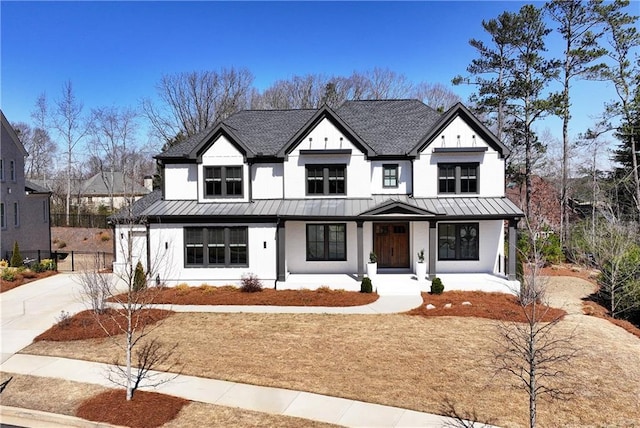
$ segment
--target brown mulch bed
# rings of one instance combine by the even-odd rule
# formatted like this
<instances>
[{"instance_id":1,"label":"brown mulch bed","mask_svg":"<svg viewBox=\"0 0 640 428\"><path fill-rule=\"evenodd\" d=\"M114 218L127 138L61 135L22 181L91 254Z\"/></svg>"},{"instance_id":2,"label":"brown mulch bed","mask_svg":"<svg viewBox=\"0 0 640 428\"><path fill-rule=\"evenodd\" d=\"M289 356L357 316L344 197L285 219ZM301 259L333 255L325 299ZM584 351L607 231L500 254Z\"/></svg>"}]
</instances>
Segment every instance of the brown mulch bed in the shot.
<instances>
[{"instance_id":1,"label":"brown mulch bed","mask_svg":"<svg viewBox=\"0 0 640 428\"><path fill-rule=\"evenodd\" d=\"M609 314L609 311L601 305L591 300L585 300L583 303L583 310L584 314L604 319L620 327L639 338L640 338L640 328L628 321L619 319L612 318Z\"/></svg>"},{"instance_id":2,"label":"brown mulch bed","mask_svg":"<svg viewBox=\"0 0 640 428\"><path fill-rule=\"evenodd\" d=\"M83 311L73 316L66 318L62 315L58 322L46 331L36 337L33 342L42 341L63 341L80 340L96 338L103 338L123 333L122 329L118 326L126 326L126 321L125 316L112 309L111 308L99 315L90 310ZM136 313L134 317L134 324L147 326L167 318L175 312L165 310L155 309L145 309Z\"/></svg>"},{"instance_id":3,"label":"brown mulch bed","mask_svg":"<svg viewBox=\"0 0 640 428\"><path fill-rule=\"evenodd\" d=\"M562 264L558 265L553 265L542 268L539 275L546 276L550 276L555 277L560 276L564 276L580 278L593 283L596 284L595 276L598 272L594 270L581 267L571 264Z\"/></svg>"},{"instance_id":4,"label":"brown mulch bed","mask_svg":"<svg viewBox=\"0 0 640 428\"><path fill-rule=\"evenodd\" d=\"M136 391L131 401L126 401L126 392L122 390L109 390L89 398L80 405L77 411L77 416L88 420L135 428L150 428L159 427L174 419L185 405L189 404L188 400L168 395L153 392L141 391Z\"/></svg>"},{"instance_id":5,"label":"brown mulch bed","mask_svg":"<svg viewBox=\"0 0 640 428\"><path fill-rule=\"evenodd\" d=\"M477 291L448 291L439 295L422 292L423 305L408 312L409 315L416 315L428 317L441 316L475 317L506 321L527 322L522 306L518 302L516 296L508 294L495 292L489 293ZM539 321L548 322L564 317L567 313L561 309L538 305L536 309L545 315ZM429 310L425 308L429 303L437 307ZM451 308L445 308L445 304L451 304ZM462 305L463 302L469 302L471 305Z\"/></svg>"},{"instance_id":6,"label":"brown mulch bed","mask_svg":"<svg viewBox=\"0 0 640 428\"><path fill-rule=\"evenodd\" d=\"M27 276L20 274L16 274L16 279L13 281L7 281L0 279L0 293L5 292L17 287L34 281L40 279L48 277L59 273L55 271L45 271L38 273L32 272L28 272Z\"/></svg>"},{"instance_id":7,"label":"brown mulch bed","mask_svg":"<svg viewBox=\"0 0 640 428\"><path fill-rule=\"evenodd\" d=\"M280 306L319 306L340 307L357 306L369 304L377 300L379 295L372 293L363 293L341 290L334 290L327 288L321 288L317 290L284 290L264 289L259 292L243 292L238 288L231 286L223 286L219 287L204 285L197 287L179 286L174 287L152 288L148 289L142 299L158 304L191 305L257 305ZM124 295L115 297L122 299Z\"/></svg>"}]
</instances>

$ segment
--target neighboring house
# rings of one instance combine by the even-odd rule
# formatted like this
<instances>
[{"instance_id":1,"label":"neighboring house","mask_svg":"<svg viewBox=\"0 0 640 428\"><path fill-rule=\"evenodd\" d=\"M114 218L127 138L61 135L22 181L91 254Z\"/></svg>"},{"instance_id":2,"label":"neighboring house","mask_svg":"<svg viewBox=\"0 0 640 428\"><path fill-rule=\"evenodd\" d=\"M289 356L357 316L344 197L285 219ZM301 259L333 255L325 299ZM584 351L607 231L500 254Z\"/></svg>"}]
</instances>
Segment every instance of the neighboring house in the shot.
<instances>
[{"instance_id":1,"label":"neighboring house","mask_svg":"<svg viewBox=\"0 0 640 428\"><path fill-rule=\"evenodd\" d=\"M285 288L291 275L347 274L362 279L370 252L377 252L379 276L387 272L413 272L419 250L424 249L430 279L441 273L485 273L515 280L515 258L505 261L505 229L509 229L509 254L516 254L516 225L524 213L505 197L505 159L510 151L460 103L441 115L418 100L347 101L337 109L242 111L156 156L163 173L163 188L134 204L133 212L143 225L116 224L116 272L126 263L125 241L132 243L133 253L149 268L158 263L173 268L160 276L168 283L236 283L247 271Z\"/></svg>"},{"instance_id":2,"label":"neighboring house","mask_svg":"<svg viewBox=\"0 0 640 428\"><path fill-rule=\"evenodd\" d=\"M110 209L113 198L113 208L117 210L125 206L134 202L151 191L151 177L145 177L145 186L141 185L120 171L105 171L96 174L83 182L78 193L79 204L88 207L93 210L97 210L101 205Z\"/></svg>"},{"instance_id":3,"label":"neighboring house","mask_svg":"<svg viewBox=\"0 0 640 428\"><path fill-rule=\"evenodd\" d=\"M14 242L18 242L23 258L48 258L50 254L50 244L51 240L49 211L50 207L50 191L26 180L24 172L25 158L28 154L14 130L5 117L4 113L0 111L1 118L0 169L0 258L6 258L11 256L13 250Z\"/></svg>"}]
</instances>

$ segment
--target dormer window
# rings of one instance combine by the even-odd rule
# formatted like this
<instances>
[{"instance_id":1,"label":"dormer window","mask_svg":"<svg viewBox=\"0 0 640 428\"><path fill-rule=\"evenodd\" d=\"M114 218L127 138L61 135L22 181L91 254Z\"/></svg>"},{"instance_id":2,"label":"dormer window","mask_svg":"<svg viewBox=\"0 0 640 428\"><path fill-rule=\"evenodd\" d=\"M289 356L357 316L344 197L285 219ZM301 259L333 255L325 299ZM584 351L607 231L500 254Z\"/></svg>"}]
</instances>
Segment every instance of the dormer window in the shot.
<instances>
[{"instance_id":1,"label":"dormer window","mask_svg":"<svg viewBox=\"0 0 640 428\"><path fill-rule=\"evenodd\" d=\"M307 195L346 195L346 165L306 165L307 181Z\"/></svg>"},{"instance_id":2,"label":"dormer window","mask_svg":"<svg viewBox=\"0 0 640 428\"><path fill-rule=\"evenodd\" d=\"M215 166L213 167L204 167L204 198L223 197L243 197L243 172L241 166Z\"/></svg>"},{"instance_id":3,"label":"dormer window","mask_svg":"<svg viewBox=\"0 0 640 428\"><path fill-rule=\"evenodd\" d=\"M474 194L478 193L478 163L464 163L462 164L438 164L438 190L439 194Z\"/></svg>"}]
</instances>

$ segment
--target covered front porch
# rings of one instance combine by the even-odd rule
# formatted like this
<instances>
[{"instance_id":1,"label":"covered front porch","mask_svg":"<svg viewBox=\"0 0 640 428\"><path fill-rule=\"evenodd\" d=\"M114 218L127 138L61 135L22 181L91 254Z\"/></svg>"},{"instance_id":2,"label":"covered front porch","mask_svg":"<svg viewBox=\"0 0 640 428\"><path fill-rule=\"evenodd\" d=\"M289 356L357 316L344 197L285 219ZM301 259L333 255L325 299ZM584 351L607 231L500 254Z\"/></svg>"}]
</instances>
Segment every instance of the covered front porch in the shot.
<instances>
[{"instance_id":1,"label":"covered front porch","mask_svg":"<svg viewBox=\"0 0 640 428\"><path fill-rule=\"evenodd\" d=\"M519 291L520 283L514 280L510 280L504 276L485 273L456 273L454 274L442 274L437 276L442 280L446 291L458 290L471 291L501 292L514 294ZM389 269L380 271L371 278L374 290L381 295L418 295L422 292L430 291L431 281L427 280L419 281L414 273L404 270ZM349 291L360 291L360 280L356 273L351 274L290 274L285 281L276 281L276 289L315 289L326 286L332 289L343 289Z\"/></svg>"}]
</instances>

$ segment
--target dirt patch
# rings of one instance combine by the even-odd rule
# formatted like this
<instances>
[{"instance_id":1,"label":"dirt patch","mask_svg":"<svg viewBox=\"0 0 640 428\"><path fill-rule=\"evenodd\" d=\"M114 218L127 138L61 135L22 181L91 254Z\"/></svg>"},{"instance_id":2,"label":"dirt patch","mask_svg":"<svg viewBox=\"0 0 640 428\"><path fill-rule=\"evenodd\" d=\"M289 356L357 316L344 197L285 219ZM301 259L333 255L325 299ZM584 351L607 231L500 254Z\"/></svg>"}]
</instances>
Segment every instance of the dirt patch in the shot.
<instances>
[{"instance_id":1,"label":"dirt patch","mask_svg":"<svg viewBox=\"0 0 640 428\"><path fill-rule=\"evenodd\" d=\"M325 287L317 290L284 290L264 289L259 292L243 292L238 288L230 286L223 286L219 287L204 285L197 287L180 286L175 287L151 288L140 297L145 301L151 301L156 304L193 305L255 305L284 306L319 306L340 307L357 306L369 304L377 300L379 296L374 293L363 293L341 290L333 290ZM111 300L126 298L126 295L120 295Z\"/></svg>"},{"instance_id":2,"label":"dirt patch","mask_svg":"<svg viewBox=\"0 0 640 428\"><path fill-rule=\"evenodd\" d=\"M67 252L71 251L88 252L100 252L113 253L113 231L109 229L71 227L51 227L51 234L52 238L51 245L51 251Z\"/></svg>"},{"instance_id":3,"label":"dirt patch","mask_svg":"<svg viewBox=\"0 0 640 428\"><path fill-rule=\"evenodd\" d=\"M77 416L88 420L135 428L153 428L161 426L175 418L184 406L188 404L188 400L168 395L144 391L136 391L132 400L127 401L125 390L109 390L98 394L83 402L77 410Z\"/></svg>"},{"instance_id":4,"label":"dirt patch","mask_svg":"<svg viewBox=\"0 0 640 428\"><path fill-rule=\"evenodd\" d=\"M443 316L476 317L503 321L526 322L527 318L522 306L518 302L515 296L503 293L490 293L475 291L450 291L439 294L422 293L423 305L408 312L409 315L418 315L428 317ZM564 310L537 304L537 310L541 316L539 321L546 322L562 318L567 314ZM434 309L427 309L427 305L434 305ZM530 316L530 306L527 310Z\"/></svg>"},{"instance_id":5,"label":"dirt patch","mask_svg":"<svg viewBox=\"0 0 640 428\"><path fill-rule=\"evenodd\" d=\"M110 337L114 335L122 334L123 332L120 326L126 325L126 319L124 314L112 309L109 309L100 315L90 310L83 311L72 316L68 316L61 315L59 322L35 338L34 341L56 341L60 342ZM153 309L145 309L136 312L133 318L133 324L140 326L149 326L168 317L174 313L172 311Z\"/></svg>"}]
</instances>

